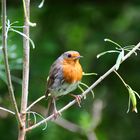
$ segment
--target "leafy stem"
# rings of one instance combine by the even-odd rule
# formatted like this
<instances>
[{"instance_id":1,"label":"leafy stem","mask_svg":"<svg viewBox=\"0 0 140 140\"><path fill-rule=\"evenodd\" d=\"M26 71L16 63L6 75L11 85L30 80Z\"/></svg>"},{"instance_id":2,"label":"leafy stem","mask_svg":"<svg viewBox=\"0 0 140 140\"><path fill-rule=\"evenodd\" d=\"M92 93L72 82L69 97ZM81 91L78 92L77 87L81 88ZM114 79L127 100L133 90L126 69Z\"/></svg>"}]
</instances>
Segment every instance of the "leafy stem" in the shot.
<instances>
[{"instance_id":1,"label":"leafy stem","mask_svg":"<svg viewBox=\"0 0 140 140\"><path fill-rule=\"evenodd\" d=\"M137 113L138 112L137 109L137 102L136 95L140 100L140 98L139 94L130 87L123 79L118 72L114 70L115 73L123 83L127 90L128 90L129 96L128 106L127 113L129 112L130 108L130 101L131 101L133 106L132 111L135 111Z\"/></svg>"}]
</instances>

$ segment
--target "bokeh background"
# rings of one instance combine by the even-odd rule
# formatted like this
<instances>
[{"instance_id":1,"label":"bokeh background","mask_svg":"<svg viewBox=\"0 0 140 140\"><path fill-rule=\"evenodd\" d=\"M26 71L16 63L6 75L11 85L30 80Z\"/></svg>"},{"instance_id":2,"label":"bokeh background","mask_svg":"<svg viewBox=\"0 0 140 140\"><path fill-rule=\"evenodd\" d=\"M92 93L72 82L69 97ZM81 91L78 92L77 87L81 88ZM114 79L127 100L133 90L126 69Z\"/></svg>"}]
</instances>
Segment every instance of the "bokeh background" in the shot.
<instances>
[{"instance_id":1,"label":"bokeh background","mask_svg":"<svg viewBox=\"0 0 140 140\"><path fill-rule=\"evenodd\" d=\"M115 63L117 56L116 54L105 55L99 59L96 58L97 54L107 50L114 49L112 44L104 42L104 38L109 38L123 46L134 45L140 41L140 0L134 0L77 0L78 1L71 0L67 1L63 0L46 0L43 8L39 9L38 6L41 1L31 1L31 21L37 23L37 27L31 28L31 37L35 44L36 48L33 50L31 46L29 97L29 104L44 94L46 84L46 81L50 66L59 55L65 51L70 50L78 50L84 57L81 61L81 63L85 72L94 72L99 74L96 76L87 76L83 78L83 82L90 85L98 79L100 75L104 74ZM115 74L112 73L94 89L95 95L94 99L92 98L92 94L89 94L86 99L82 101L82 106L80 109L76 104L61 115L64 120L59 120L56 122L49 122L46 130L42 131L43 125L28 133L26 139L29 140L77 140L136 140L140 139L140 115L133 112L126 113L128 101L128 92L122 83ZM22 68L22 37L13 32L9 32L8 39L8 47L10 64L15 94L19 106L20 108ZM118 71L128 84L140 94L140 55L138 52L138 56L133 56L123 63ZM13 116L1 111L0 112L0 140L15 140L18 134L16 126L16 121ZM23 11L22 2L18 0L7 1L7 18L12 22L19 21L16 26L23 25ZM0 105L12 110L7 89L5 82L5 77L2 54L0 49ZM38 112L44 116L47 106L47 101L43 100L32 109ZM59 109L73 99L69 96L64 96L56 103ZM140 111L139 107L140 105L138 99L138 111ZM80 93L80 90L76 90L75 93ZM31 116L32 122L33 124L33 116ZM41 118L37 117L38 122ZM17 30L22 31L22 29L18 29ZM0 46L1 44L1 37L0 39Z\"/></svg>"}]
</instances>

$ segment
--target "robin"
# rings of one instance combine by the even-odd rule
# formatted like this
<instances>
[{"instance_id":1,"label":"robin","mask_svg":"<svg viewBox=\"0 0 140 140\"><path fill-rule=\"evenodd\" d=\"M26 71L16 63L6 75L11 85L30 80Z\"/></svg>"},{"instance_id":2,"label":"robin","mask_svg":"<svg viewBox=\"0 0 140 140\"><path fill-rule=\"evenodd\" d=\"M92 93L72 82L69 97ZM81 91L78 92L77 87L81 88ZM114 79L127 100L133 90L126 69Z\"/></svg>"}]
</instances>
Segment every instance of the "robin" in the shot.
<instances>
[{"instance_id":1,"label":"robin","mask_svg":"<svg viewBox=\"0 0 140 140\"><path fill-rule=\"evenodd\" d=\"M79 62L79 60L82 56L76 51L66 51L68 52L64 52L52 65L50 69L48 81L47 79L47 87L46 92L45 94L46 98L50 97L50 101L48 104L48 115L50 115L50 111L51 113L53 109L54 117L55 119L59 113L58 112L56 106L56 99L60 96L65 95L71 92L77 88L82 78L83 71L81 66ZM77 102L79 105L80 107L80 95L71 95L75 97Z\"/></svg>"}]
</instances>

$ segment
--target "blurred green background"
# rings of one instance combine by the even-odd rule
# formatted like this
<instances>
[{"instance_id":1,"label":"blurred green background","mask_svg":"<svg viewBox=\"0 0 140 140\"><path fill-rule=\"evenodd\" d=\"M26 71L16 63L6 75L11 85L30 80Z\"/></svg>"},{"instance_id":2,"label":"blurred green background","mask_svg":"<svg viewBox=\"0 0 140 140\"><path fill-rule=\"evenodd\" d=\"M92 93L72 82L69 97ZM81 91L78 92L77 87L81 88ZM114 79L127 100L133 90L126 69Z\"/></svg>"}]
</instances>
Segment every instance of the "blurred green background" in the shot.
<instances>
[{"instance_id":1,"label":"blurred green background","mask_svg":"<svg viewBox=\"0 0 140 140\"><path fill-rule=\"evenodd\" d=\"M90 85L98 79L100 75L104 74L115 63L117 56L116 54L109 54L97 59L96 55L106 50L115 49L112 44L104 42L104 38L110 38L123 46L137 44L140 40L140 1L138 0L90 0L71 0L67 1L63 0L46 0L43 8L39 9L38 6L41 1L31 1L31 21L37 23L37 27L31 28L31 37L35 43L36 49L31 48L30 71L29 96L29 104L44 94L46 81L50 66L59 55L65 51L70 50L78 50L84 58L80 60L85 72L94 72L98 73L98 76L89 76L83 78L83 82ZM40 127L28 133L26 139L29 140L77 140L136 140L140 139L140 115L132 112L126 113L128 101L128 92L122 83L115 74L111 74L94 89L95 94L95 98L93 99L91 94L88 95L86 100L83 100L81 109L76 104L61 115L66 120L81 128L73 132L69 130L71 126L65 122L63 124L61 121L55 122L49 122L46 131L42 130L43 126ZM20 107L21 88L22 68L21 62L22 54L22 37L13 32L9 32L8 41L8 45L10 64L12 71L14 89L16 98ZM118 71L128 84L136 91L140 93L140 57L139 53L137 57L133 56L123 63ZM0 140L15 140L18 134L16 126L16 121L13 116L1 111L0 112ZM23 25L23 11L22 2L18 0L7 1L7 14L8 18L11 22L18 21L20 22L15 25ZM5 79L2 56L2 53L0 49L0 106L6 107L11 109L7 87L5 83ZM44 115L47 107L47 101L43 100L32 109ZM66 95L56 102L59 109L73 99ZM69 128L65 129L59 125L67 126ZM140 111L139 107L140 105L138 100L138 111ZM75 93L81 93L78 89ZM17 30L22 31L22 29L18 29ZM0 44L1 42L1 35L0 37Z\"/></svg>"}]
</instances>

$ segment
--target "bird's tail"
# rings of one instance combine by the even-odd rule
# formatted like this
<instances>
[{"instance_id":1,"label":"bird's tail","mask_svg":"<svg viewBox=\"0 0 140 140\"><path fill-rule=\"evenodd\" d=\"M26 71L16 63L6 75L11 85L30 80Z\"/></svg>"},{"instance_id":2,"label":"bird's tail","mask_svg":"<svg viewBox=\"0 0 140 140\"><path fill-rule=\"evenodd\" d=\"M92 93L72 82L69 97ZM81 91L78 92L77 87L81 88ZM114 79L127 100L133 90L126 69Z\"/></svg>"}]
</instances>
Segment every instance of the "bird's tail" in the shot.
<instances>
[{"instance_id":1,"label":"bird's tail","mask_svg":"<svg viewBox=\"0 0 140 140\"><path fill-rule=\"evenodd\" d=\"M48 101L47 116L46 114L47 117L51 115L52 114L53 114L54 109L53 98L49 98Z\"/></svg>"}]
</instances>

